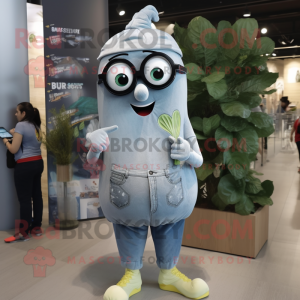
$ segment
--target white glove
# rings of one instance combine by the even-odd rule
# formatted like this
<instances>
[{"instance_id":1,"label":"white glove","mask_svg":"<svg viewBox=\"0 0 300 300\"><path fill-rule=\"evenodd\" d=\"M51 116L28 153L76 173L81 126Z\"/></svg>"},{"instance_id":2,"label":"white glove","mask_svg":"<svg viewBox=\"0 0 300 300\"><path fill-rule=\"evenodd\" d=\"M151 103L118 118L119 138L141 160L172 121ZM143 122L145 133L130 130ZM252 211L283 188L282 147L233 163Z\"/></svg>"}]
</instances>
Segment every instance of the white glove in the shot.
<instances>
[{"instance_id":1,"label":"white glove","mask_svg":"<svg viewBox=\"0 0 300 300\"><path fill-rule=\"evenodd\" d=\"M108 133L112 132L118 129L118 125L114 125L114 126L102 128L95 131L91 133L88 133L86 136L87 141L91 144L90 147L89 151L87 155L87 159L88 163L92 164L96 162L100 156L101 152L107 150L108 147L110 143L108 136Z\"/></svg>"},{"instance_id":2,"label":"white glove","mask_svg":"<svg viewBox=\"0 0 300 300\"><path fill-rule=\"evenodd\" d=\"M189 158L190 154L190 145L188 141L180 137L179 136L177 140L172 136L169 136L169 141L172 143L171 148L171 158L174 159L181 161L185 161Z\"/></svg>"},{"instance_id":3,"label":"white glove","mask_svg":"<svg viewBox=\"0 0 300 300\"><path fill-rule=\"evenodd\" d=\"M86 136L89 133L91 133L98 129L99 125L99 121L97 119L93 119L93 121L92 119L87 127ZM88 148L89 148L90 144L86 139L85 147Z\"/></svg>"},{"instance_id":4,"label":"white glove","mask_svg":"<svg viewBox=\"0 0 300 300\"><path fill-rule=\"evenodd\" d=\"M169 137L169 141L174 144L172 144L171 149L171 157L172 159L176 159L180 161L184 161L189 164L193 167L198 168L202 165L203 161L203 158L198 148L199 148L198 143L193 143L193 139L192 137L190 141L188 141L180 137L176 141L174 137L170 136ZM193 146L191 148L191 142Z\"/></svg>"}]
</instances>

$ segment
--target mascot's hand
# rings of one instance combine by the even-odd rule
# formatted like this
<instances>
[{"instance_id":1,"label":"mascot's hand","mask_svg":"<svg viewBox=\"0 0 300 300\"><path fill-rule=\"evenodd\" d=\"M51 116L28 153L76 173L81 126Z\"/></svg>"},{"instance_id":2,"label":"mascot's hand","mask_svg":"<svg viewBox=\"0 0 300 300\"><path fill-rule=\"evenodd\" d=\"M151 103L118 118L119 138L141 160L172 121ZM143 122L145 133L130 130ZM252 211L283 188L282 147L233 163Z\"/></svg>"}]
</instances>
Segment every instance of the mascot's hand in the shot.
<instances>
[{"instance_id":1,"label":"mascot's hand","mask_svg":"<svg viewBox=\"0 0 300 300\"><path fill-rule=\"evenodd\" d=\"M174 137L170 136L169 135L169 140L172 144L171 149L171 157L172 159L176 159L180 161L184 161L189 164L193 167L195 168L199 168L203 163L203 158L199 149L198 143L194 144L193 138L186 140L180 137L176 141Z\"/></svg>"},{"instance_id":2,"label":"mascot's hand","mask_svg":"<svg viewBox=\"0 0 300 300\"><path fill-rule=\"evenodd\" d=\"M179 136L177 140L172 136L169 136L169 141L172 143L171 148L171 158L174 159L181 161L185 161L189 158L190 154L190 145L188 141L180 137Z\"/></svg>"},{"instance_id":3,"label":"mascot's hand","mask_svg":"<svg viewBox=\"0 0 300 300\"><path fill-rule=\"evenodd\" d=\"M87 159L88 163L95 163L98 159L102 151L106 151L108 147L110 142L109 143L108 133L110 133L118 129L118 125L114 125L114 126L102 128L94 131L95 132L89 133L86 136L87 141L90 143L89 153L88 151Z\"/></svg>"}]
</instances>

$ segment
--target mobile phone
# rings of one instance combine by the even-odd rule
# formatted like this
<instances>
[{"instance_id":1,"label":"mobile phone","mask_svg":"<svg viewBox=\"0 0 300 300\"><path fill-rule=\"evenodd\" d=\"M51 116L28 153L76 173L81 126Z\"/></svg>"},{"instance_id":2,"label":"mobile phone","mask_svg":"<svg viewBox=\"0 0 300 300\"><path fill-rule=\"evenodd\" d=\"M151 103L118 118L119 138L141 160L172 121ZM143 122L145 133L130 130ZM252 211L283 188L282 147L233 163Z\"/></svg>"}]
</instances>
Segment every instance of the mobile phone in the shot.
<instances>
[{"instance_id":1,"label":"mobile phone","mask_svg":"<svg viewBox=\"0 0 300 300\"><path fill-rule=\"evenodd\" d=\"M3 127L0 127L0 138L5 139L3 138L10 139L14 137Z\"/></svg>"}]
</instances>

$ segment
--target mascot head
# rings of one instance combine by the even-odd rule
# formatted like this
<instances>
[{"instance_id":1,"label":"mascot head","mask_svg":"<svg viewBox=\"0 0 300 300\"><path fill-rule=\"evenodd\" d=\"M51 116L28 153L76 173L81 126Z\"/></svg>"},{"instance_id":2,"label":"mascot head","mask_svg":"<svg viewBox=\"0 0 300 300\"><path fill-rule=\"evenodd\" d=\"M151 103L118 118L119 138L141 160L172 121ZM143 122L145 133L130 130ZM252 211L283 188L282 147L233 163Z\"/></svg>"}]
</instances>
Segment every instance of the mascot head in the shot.
<instances>
[{"instance_id":1,"label":"mascot head","mask_svg":"<svg viewBox=\"0 0 300 300\"><path fill-rule=\"evenodd\" d=\"M186 75L186 70L181 59L182 53L177 43L168 33L152 28L150 23L159 21L159 16L155 7L149 5L134 15L130 23L127 25L125 30L112 37L103 47L98 58L100 60L98 93L99 108L100 112L113 114L117 117L121 114L125 114L134 121L140 122L142 117L148 117L153 111L158 116L162 113L166 113L166 107L173 109L180 109L181 104L186 104L187 98ZM115 108L110 109L111 105Z\"/></svg>"}]
</instances>

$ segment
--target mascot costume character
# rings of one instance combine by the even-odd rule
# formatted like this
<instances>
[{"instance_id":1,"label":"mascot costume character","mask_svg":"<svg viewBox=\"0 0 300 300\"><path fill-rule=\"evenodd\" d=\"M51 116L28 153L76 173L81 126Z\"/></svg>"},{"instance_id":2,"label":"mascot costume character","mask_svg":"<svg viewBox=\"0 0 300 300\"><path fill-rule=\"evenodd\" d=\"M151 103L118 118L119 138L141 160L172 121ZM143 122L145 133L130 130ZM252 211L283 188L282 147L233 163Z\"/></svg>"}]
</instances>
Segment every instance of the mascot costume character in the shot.
<instances>
[{"instance_id":1,"label":"mascot costume character","mask_svg":"<svg viewBox=\"0 0 300 300\"><path fill-rule=\"evenodd\" d=\"M181 246L185 219L190 215L196 202L198 187L194 168L202 165L203 159L187 113L187 86L186 69L183 65L181 50L173 38L165 32L151 28L151 22L160 20L156 8L150 5L134 15L124 31L112 37L103 47L99 57L98 88L99 129L87 134L86 138L91 144L87 158L92 162L102 157L105 168L99 175L99 195L101 206L107 220L113 223L121 264L125 269L125 274L117 284L108 288L104 295L104 300L127 300L131 296L141 291L142 281L140 271L143 265L142 259L149 225L151 230L157 258L157 264L160 269L158 284L161 289L179 293L188 298L201 299L209 295L208 285L200 278L191 280L176 268Z\"/></svg>"}]
</instances>

